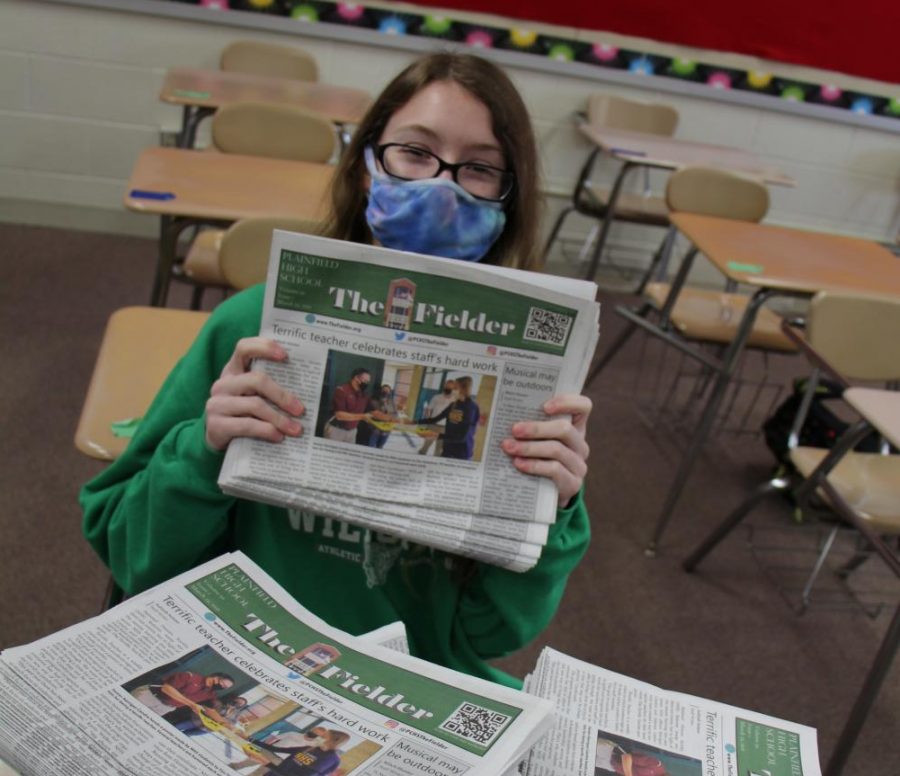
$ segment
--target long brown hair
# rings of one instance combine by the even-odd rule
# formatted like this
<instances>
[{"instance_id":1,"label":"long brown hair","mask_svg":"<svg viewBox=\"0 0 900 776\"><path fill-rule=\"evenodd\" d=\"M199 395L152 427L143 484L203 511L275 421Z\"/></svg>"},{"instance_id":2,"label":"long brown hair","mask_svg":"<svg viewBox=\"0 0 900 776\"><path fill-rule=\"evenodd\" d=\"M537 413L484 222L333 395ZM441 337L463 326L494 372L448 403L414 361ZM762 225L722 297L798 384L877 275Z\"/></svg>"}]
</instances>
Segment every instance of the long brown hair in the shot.
<instances>
[{"instance_id":1,"label":"long brown hair","mask_svg":"<svg viewBox=\"0 0 900 776\"><path fill-rule=\"evenodd\" d=\"M442 52L426 55L416 60L393 79L374 102L360 123L336 170L331 190L332 212L323 232L326 236L361 243L372 243L372 236L365 219L366 200L364 148L378 141L391 116L421 90L433 82L450 81L457 83L486 105L491 114L493 134L501 144L507 166L516 174L516 185L504 207L506 218L505 229L481 262L538 270L542 260L536 250L539 214L537 153L531 122L521 97L504 71L489 61L473 55Z\"/></svg>"}]
</instances>

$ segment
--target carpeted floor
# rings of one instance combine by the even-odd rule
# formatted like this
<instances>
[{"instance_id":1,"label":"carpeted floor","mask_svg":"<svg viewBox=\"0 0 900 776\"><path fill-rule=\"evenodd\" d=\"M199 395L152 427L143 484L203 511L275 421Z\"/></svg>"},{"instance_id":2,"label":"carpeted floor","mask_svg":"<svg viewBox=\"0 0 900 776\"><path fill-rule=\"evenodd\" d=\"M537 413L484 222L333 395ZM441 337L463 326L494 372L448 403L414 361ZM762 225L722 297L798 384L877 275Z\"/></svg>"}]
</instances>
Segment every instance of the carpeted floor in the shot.
<instances>
[{"instance_id":1,"label":"carpeted floor","mask_svg":"<svg viewBox=\"0 0 900 776\"><path fill-rule=\"evenodd\" d=\"M888 609L873 620L856 607L826 606L826 590L801 617L789 608L780 591L787 571L770 567L796 565L796 557L771 548L813 542L812 530L793 526L787 502L773 501L753 515L755 553L747 552L747 531L737 531L691 576L681 571L680 560L732 505L769 473L772 458L758 437L721 434L707 449L684 493L655 560L642 553L672 476L690 417L682 414L680 431L659 420L652 425L642 420L633 403L641 340L637 337L588 390L595 403L590 435L591 471L586 490L595 534L588 556L573 576L556 620L536 643L500 663L520 676L530 669L542 644L669 689L700 695L817 727L824 764L874 653L900 592L872 561L854 584L880 584ZM114 308L148 301L156 249L151 240L0 224L0 393L5 401L0 420L2 452L0 526L0 648L28 642L97 613L107 574L80 535L77 490L102 465L77 453L71 441L105 321ZM891 776L900 772L900 670L896 665L885 682L845 772L849 776ZM621 299L605 293L601 347L613 337L620 321L611 309ZM783 357L770 363L773 381L783 385L801 366ZM170 305L186 307L186 288L175 288Z\"/></svg>"}]
</instances>

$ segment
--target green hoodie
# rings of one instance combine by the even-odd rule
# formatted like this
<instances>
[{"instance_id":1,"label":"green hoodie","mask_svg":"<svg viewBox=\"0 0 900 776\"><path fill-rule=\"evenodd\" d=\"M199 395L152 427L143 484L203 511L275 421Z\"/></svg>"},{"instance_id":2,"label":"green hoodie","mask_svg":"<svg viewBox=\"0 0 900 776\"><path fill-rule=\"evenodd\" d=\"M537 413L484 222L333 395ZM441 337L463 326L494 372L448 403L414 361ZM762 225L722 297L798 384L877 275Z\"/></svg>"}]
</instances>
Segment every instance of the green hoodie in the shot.
<instances>
[{"instance_id":1,"label":"green hoodie","mask_svg":"<svg viewBox=\"0 0 900 776\"><path fill-rule=\"evenodd\" d=\"M585 552L590 536L589 520L580 494L558 516L537 566L523 574L480 563L461 583L457 557L328 518L230 497L217 488L217 479L224 454L210 450L205 443L204 407L212 385L231 356L238 339L259 334L263 288L257 285L219 305L191 348L167 379L123 455L83 488L79 497L84 511L83 532L127 595L136 594L227 550L240 549L274 577L296 600L334 626L357 635L397 620L405 622L412 654L451 668L518 687L518 681L485 662L518 649L540 633L555 613L568 577Z\"/></svg>"}]
</instances>

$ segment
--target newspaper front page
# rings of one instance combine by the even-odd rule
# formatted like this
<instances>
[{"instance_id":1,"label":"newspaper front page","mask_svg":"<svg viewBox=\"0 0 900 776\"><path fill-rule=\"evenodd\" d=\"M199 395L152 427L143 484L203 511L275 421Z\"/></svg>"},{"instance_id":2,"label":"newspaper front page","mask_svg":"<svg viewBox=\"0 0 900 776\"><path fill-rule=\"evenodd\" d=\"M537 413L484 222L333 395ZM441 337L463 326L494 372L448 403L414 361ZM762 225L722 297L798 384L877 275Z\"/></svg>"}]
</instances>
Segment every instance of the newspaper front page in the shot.
<instances>
[{"instance_id":1,"label":"newspaper front page","mask_svg":"<svg viewBox=\"0 0 900 776\"><path fill-rule=\"evenodd\" d=\"M328 626L291 599L272 579L242 554L233 552L129 600L102 615L29 645L6 650L0 657L0 758L23 774L53 775L266 774L340 773L346 776L496 776L514 767L551 723L552 703L404 655L405 631L395 624L358 639Z\"/></svg>"},{"instance_id":2,"label":"newspaper front page","mask_svg":"<svg viewBox=\"0 0 900 776\"><path fill-rule=\"evenodd\" d=\"M619 776L630 771L633 776L821 776L815 729L702 698L666 690L584 662L549 648L543 649L534 672L526 679L525 690L556 703L555 725L530 751L523 776Z\"/></svg>"},{"instance_id":3,"label":"newspaper front page","mask_svg":"<svg viewBox=\"0 0 900 776\"><path fill-rule=\"evenodd\" d=\"M537 561L556 513L556 488L548 479L519 473L499 445L515 421L543 419L542 404L556 394L580 391L597 341L599 314L594 283L424 256L277 230L273 239L260 335L277 340L290 354L286 362L254 364L299 396L306 408L303 435L275 445L243 437L230 443L218 482L225 492L341 519L432 546L523 571ZM453 402L437 415L430 409L450 382L454 385ZM353 377L364 370L370 385L363 392Z\"/></svg>"}]
</instances>

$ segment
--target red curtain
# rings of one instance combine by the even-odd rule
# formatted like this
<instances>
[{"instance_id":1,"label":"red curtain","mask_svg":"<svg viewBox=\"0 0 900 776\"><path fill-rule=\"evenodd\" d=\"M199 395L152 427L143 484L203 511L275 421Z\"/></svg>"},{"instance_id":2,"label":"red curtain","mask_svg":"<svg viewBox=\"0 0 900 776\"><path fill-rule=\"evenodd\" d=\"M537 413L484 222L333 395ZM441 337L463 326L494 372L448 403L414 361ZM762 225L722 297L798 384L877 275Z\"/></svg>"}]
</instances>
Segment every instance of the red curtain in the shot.
<instances>
[{"instance_id":1,"label":"red curtain","mask_svg":"<svg viewBox=\"0 0 900 776\"><path fill-rule=\"evenodd\" d=\"M576 28L607 31L677 44L757 56L772 60L808 66L900 84L900 0L714 0L626 0L613 4L576 0L560 3L530 0L418 0L416 4L496 14L525 22L529 20Z\"/></svg>"}]
</instances>

